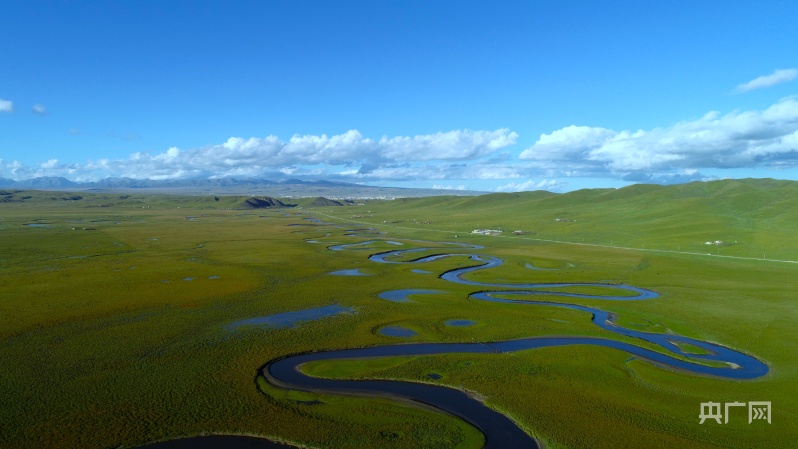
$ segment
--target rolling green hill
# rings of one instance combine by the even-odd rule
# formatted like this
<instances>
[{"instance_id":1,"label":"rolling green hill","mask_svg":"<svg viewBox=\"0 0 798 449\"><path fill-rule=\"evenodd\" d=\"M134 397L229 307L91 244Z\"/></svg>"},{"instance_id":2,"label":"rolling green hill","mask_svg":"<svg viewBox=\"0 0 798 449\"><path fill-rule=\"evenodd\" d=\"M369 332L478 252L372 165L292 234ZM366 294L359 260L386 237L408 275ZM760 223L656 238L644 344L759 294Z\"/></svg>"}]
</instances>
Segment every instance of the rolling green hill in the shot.
<instances>
[{"instance_id":1,"label":"rolling green hill","mask_svg":"<svg viewBox=\"0 0 798 449\"><path fill-rule=\"evenodd\" d=\"M515 231L523 231L523 237L577 243L775 259L798 260L798 250L784 243L791 242L798 227L798 182L767 179L743 179L700 182L668 186L638 184L619 189L586 189L560 194L543 191L490 194L470 197L442 196L367 202L365 206L340 207L341 202L320 197L288 200L265 197L231 196L129 195L8 190L0 192L0 202L21 203L23 207L50 207L57 203L64 206L176 209L242 209L283 207L296 205L339 217L374 224L385 223L465 234L479 228L503 230L505 236Z\"/></svg>"},{"instance_id":2,"label":"rolling green hill","mask_svg":"<svg viewBox=\"0 0 798 449\"><path fill-rule=\"evenodd\" d=\"M480 228L503 230L506 236L515 230L524 231L534 238L592 244L721 254L748 257L798 259L798 252L784 243L793 241L798 221L798 182L767 179L743 179L692 183L672 186L634 185L619 189L585 189L562 194L545 192L501 193L470 197L442 197L411 199L369 204L373 223L387 222L464 233ZM426 217L445 215L445 219L429 223ZM340 215L347 211L331 212Z\"/></svg>"}]
</instances>

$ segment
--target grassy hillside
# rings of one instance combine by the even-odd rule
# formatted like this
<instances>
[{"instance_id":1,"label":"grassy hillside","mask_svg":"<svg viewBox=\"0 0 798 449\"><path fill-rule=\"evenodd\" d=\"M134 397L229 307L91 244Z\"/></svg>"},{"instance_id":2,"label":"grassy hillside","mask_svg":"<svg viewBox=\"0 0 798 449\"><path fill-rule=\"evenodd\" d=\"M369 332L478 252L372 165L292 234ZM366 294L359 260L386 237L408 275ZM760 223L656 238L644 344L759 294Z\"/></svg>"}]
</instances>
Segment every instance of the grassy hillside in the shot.
<instances>
[{"instance_id":1,"label":"grassy hillside","mask_svg":"<svg viewBox=\"0 0 798 449\"><path fill-rule=\"evenodd\" d=\"M789 243L798 229L798 182L767 179L745 179L694 183L673 186L635 185L619 189L587 189L561 194L544 192L504 193L465 198L449 197L398 200L369 204L370 216L361 220L372 223L400 223L405 226L465 233L478 228L500 229L506 235L515 230L525 231L526 238L533 238L634 248L657 249L747 257L798 260L798 252ZM339 217L352 216L349 209L328 211ZM723 242L717 245L705 245L705 242ZM433 224L429 217L437 217Z\"/></svg>"}]
</instances>

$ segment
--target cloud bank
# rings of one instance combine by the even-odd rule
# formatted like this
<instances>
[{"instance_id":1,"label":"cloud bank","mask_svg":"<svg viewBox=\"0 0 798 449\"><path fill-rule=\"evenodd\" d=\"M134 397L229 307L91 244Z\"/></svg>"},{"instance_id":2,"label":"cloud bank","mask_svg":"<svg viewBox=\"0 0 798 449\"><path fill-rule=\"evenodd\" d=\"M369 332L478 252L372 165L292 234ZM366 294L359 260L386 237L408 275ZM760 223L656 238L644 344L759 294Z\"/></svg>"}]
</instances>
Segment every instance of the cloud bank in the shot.
<instances>
[{"instance_id":1,"label":"cloud bank","mask_svg":"<svg viewBox=\"0 0 798 449\"><path fill-rule=\"evenodd\" d=\"M286 141L273 135L262 138L231 137L224 143L196 149L182 150L174 146L161 154L138 152L123 160L102 159L82 164L61 164L52 160L34 167L8 163L2 168L16 179L37 176L79 176L80 180L89 180L112 176L136 178L163 179L275 176L285 175L342 177L353 180L394 179L446 179L458 174L473 176L499 176L505 169L489 167L475 168L471 163L479 161L516 142L518 134L507 129L490 131L465 129L425 135L367 138L355 129L339 135L295 135Z\"/></svg>"},{"instance_id":2,"label":"cloud bank","mask_svg":"<svg viewBox=\"0 0 798 449\"><path fill-rule=\"evenodd\" d=\"M424 135L369 138L354 129L338 135L294 135L286 140L274 135L253 138L231 137L219 144L185 150L174 147L160 153L138 152L125 159L98 159L83 163L63 162L54 158L33 166L16 161L0 161L0 176L17 180L41 176L62 176L75 181L90 181L110 177L159 180L200 178L259 177L278 180L293 177L361 182L416 182L442 186L463 183L475 188L469 180L496 181L496 191L563 190L574 178L601 178L625 181L667 184L712 179L703 173L713 169L788 169L798 167L798 96L784 98L764 110L734 111L725 114L710 112L701 117L650 130L617 130L596 126L567 126L541 135L535 143L518 153L511 148L518 141L518 134L506 128L491 130L457 130Z\"/></svg>"},{"instance_id":3,"label":"cloud bank","mask_svg":"<svg viewBox=\"0 0 798 449\"><path fill-rule=\"evenodd\" d=\"M775 70L772 74L759 77L746 83L738 85L735 90L735 92L740 93L748 92L748 91L770 87L774 85L790 81L798 77L798 69L794 68L786 69Z\"/></svg>"},{"instance_id":4,"label":"cloud bank","mask_svg":"<svg viewBox=\"0 0 798 449\"><path fill-rule=\"evenodd\" d=\"M633 173L672 173L707 168L750 168L755 167L790 168L798 166L798 97L788 97L761 111L737 111L722 115L717 112L711 112L698 119L680 122L670 127L636 131L628 130L617 131L600 127L570 126L540 136L536 143L522 152L519 157L540 167L557 167L561 170L585 171L623 176Z\"/></svg>"},{"instance_id":5,"label":"cloud bank","mask_svg":"<svg viewBox=\"0 0 798 449\"><path fill-rule=\"evenodd\" d=\"M500 129L493 131L481 131L461 130L409 137L383 137L378 140L363 137L356 129L334 136L296 135L285 141L273 135L263 138L230 138L223 144L187 151L171 148L167 152L153 156L147 153L137 153L122 164L124 170L135 169L140 177L142 172L168 175L170 171L177 176L188 175L237 176L248 175L252 176L271 170L277 170L290 174L313 172L309 167L316 167L320 172L329 167L342 167L341 173L345 173L353 177L371 175L378 178L407 177L406 169L413 165L418 170L418 163L470 161L489 155L500 149L515 143L517 134L506 129ZM402 173L391 173L398 170Z\"/></svg>"},{"instance_id":6,"label":"cloud bank","mask_svg":"<svg viewBox=\"0 0 798 449\"><path fill-rule=\"evenodd\" d=\"M494 191L499 192L511 192L534 191L538 190L557 191L563 190L568 185L561 181L549 179L550 180L545 180L537 181L529 180L525 182L517 183L510 183L495 188Z\"/></svg>"}]
</instances>

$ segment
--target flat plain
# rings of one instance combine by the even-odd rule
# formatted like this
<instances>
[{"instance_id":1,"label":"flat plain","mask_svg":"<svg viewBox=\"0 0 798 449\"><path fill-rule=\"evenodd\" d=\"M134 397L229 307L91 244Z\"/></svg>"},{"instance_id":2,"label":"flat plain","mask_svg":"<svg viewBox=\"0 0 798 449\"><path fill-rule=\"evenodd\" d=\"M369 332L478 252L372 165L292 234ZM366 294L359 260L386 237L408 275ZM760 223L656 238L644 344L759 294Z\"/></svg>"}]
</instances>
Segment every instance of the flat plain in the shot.
<instances>
[{"instance_id":1,"label":"flat plain","mask_svg":"<svg viewBox=\"0 0 798 449\"><path fill-rule=\"evenodd\" d=\"M590 336L614 339L654 349L652 345L595 327L586 312L555 307L489 303L468 299L479 287L449 283L438 276L448 270L476 264L465 256L448 257L421 264L379 264L368 260L373 253L426 247L411 258L448 252L500 257L503 265L468 275L474 282L627 284L658 292L656 300L630 301L572 298L567 301L609 311L621 326L648 332L677 334L730 347L766 362L770 371L759 379L736 381L670 370L615 349L592 346L553 347L499 354L457 354L316 363L303 368L312 375L353 379L397 379L437 384L470 391L549 448L658 447L710 448L793 447L798 439L798 362L794 355L798 335L794 280L798 257L794 241L798 197L795 184L759 180L692 184L672 187L636 186L619 190L429 198L373 202L353 206L245 209L241 198L4 191L0 211L0 380L0 446L10 448L76 448L133 447L151 442L204 434L251 434L306 447L341 448L482 447L481 432L453 416L385 398L367 398L285 390L269 384L259 373L268 361L296 353L412 342L486 342L536 336ZM700 403L771 401L772 422L749 421L746 407L732 407L728 423L699 422ZM263 325L231 326L243 320L334 305L349 311L284 327ZM437 291L433 294L415 294L406 303L380 299L380 293L405 287ZM379 331L389 325L414 330L411 337L391 337ZM602 295L606 288L575 286L563 291ZM475 228L504 231L494 236L471 234ZM455 249L451 242L480 245L481 249ZM337 276L332 272L356 269L363 276ZM565 302L564 297L539 295L537 301ZM475 321L471 326L447 326L454 319ZM362 243L342 250L330 246Z\"/></svg>"}]
</instances>

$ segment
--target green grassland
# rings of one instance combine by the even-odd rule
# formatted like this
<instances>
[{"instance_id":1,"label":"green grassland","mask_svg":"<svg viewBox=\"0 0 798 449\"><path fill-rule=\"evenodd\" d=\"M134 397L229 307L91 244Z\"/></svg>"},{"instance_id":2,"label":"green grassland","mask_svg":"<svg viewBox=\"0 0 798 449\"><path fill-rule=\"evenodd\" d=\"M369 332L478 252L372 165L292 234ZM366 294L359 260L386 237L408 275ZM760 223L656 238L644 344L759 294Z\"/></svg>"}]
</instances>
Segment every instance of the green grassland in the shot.
<instances>
[{"instance_id":1,"label":"green grassland","mask_svg":"<svg viewBox=\"0 0 798 449\"><path fill-rule=\"evenodd\" d=\"M274 358L297 352L418 341L486 341L542 335L585 335L642 343L596 328L587 313L555 307L489 303L468 299L476 287L449 283L436 277L443 271L475 263L459 255L424 264L379 264L368 261L369 253L432 246L405 259L446 252L493 255L506 261L501 267L471 273L471 279L486 282L585 282L624 283L657 291L661 297L648 301L615 301L539 296L534 300L578 303L614 312L621 326L653 332L671 332L728 346L763 359L772 369L765 377L751 381L731 381L666 370L613 349L583 346L548 348L507 354L451 355L312 364L303 368L316 376L401 379L445 385L472 391L551 448L660 447L709 448L794 447L798 438L798 360L795 356L798 314L793 284L798 264L717 257L721 255L798 260L794 237L798 196L795 184L770 181L728 181L671 187L642 186L556 195L543 192L371 202L362 206L249 209L244 197L187 197L38 192L0 192L0 286L0 448L78 448L131 447L152 441L208 433L260 435L309 447L346 448L481 447L483 438L476 429L448 415L387 400L285 391L258 377L259 366ZM355 311L279 330L252 326L233 331L225 327L237 320L338 303ZM698 423L700 402L772 401L772 423L748 422L747 409L734 408L728 424ZM380 292L407 287L438 290L443 293L413 296L412 302L396 303L377 298ZM402 325L418 332L411 338L384 337L377 330L386 325ZM326 246L374 239L404 242L402 247L379 242L334 252ZM568 287L571 293L617 294L616 290L600 287ZM478 251L424 242L460 241L486 246ZM363 228L365 223L387 233L346 236L346 229ZM505 236L468 235L473 228L503 228ZM369 276L330 276L331 270L358 269ZM445 326L448 319L471 319L478 323L468 327ZM710 247L715 256L706 256L708 239L738 244ZM548 239L608 246L589 246L555 243ZM506 235L517 228L531 234ZM302 219L322 217L327 224Z\"/></svg>"},{"instance_id":2,"label":"green grassland","mask_svg":"<svg viewBox=\"0 0 798 449\"><path fill-rule=\"evenodd\" d=\"M461 235L476 229L496 229L504 231L503 238L552 240L642 249L653 249L758 258L798 260L798 249L792 244L798 220L798 182L763 179L743 179L684 184L672 186L634 185L621 189L589 189L560 194L545 192L504 193L471 197L444 197L412 198L368 205L353 215L352 209L330 209L330 214L348 218L356 215L359 222L380 224L386 223L405 228L452 231ZM511 232L517 230L529 233L511 237ZM705 245L720 240L721 245Z\"/></svg>"}]
</instances>

